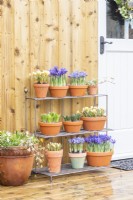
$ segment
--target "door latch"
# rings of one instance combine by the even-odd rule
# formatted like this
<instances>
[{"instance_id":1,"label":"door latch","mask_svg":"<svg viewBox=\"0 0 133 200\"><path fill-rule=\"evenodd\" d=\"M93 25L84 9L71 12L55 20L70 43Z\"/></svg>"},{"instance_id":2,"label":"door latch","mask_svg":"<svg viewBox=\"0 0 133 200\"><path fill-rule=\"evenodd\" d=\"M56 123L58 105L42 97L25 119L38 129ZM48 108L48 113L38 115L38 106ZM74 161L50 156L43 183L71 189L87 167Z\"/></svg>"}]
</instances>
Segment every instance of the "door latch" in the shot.
<instances>
[{"instance_id":1,"label":"door latch","mask_svg":"<svg viewBox=\"0 0 133 200\"><path fill-rule=\"evenodd\" d=\"M100 54L104 54L104 49L105 49L104 45L107 44L113 44L113 42L109 42L105 41L103 36L100 36Z\"/></svg>"}]
</instances>

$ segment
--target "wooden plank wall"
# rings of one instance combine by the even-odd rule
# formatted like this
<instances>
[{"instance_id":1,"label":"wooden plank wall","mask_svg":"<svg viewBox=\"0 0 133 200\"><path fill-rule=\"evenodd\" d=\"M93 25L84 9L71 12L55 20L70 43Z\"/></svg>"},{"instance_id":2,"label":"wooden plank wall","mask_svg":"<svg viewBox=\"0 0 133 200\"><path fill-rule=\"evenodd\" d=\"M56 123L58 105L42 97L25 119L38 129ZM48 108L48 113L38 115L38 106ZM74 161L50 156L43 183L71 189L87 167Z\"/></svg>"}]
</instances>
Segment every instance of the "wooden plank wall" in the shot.
<instances>
[{"instance_id":1,"label":"wooden plank wall","mask_svg":"<svg viewBox=\"0 0 133 200\"><path fill-rule=\"evenodd\" d=\"M25 119L24 88L28 88L28 95L34 95L33 82L29 74L38 68L43 69L48 69L56 65L67 68L69 72L76 70L84 70L89 74L87 79L96 78L97 76L97 8L97 0L0 0L0 129L11 130L20 130L25 128ZM63 108L59 100L51 103L47 101L47 108L45 107L46 103L37 104L37 122L39 119L40 113L51 110L61 112ZM70 102L70 100L64 101L64 113L68 114L70 112L78 110L87 103L78 99L78 100ZM33 132L34 129L34 115L33 102L28 102L27 108L28 122L28 129Z\"/></svg>"}]
</instances>

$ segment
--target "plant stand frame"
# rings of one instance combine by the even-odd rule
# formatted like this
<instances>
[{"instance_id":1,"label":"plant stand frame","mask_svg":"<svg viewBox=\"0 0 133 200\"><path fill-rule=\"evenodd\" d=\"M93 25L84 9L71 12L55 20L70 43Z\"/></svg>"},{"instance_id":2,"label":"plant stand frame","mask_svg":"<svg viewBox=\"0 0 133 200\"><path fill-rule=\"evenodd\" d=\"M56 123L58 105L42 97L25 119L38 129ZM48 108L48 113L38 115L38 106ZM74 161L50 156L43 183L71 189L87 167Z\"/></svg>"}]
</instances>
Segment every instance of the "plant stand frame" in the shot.
<instances>
[{"instance_id":1,"label":"plant stand frame","mask_svg":"<svg viewBox=\"0 0 133 200\"><path fill-rule=\"evenodd\" d=\"M90 133L106 132L107 135L108 131L112 131L112 129L109 129L108 126L108 95L106 94L88 95L78 97L72 96L68 96L61 98L47 97L45 98L27 97L28 91L27 89L24 90L25 94L25 129L27 130L27 100L34 101L34 135L37 137L46 139L50 139L59 137L63 138L64 137L80 135L84 135ZM96 98L100 98L98 97L104 97L106 101L106 117L107 115L106 128L101 131L87 131L82 129L80 132L76 133L69 133L62 131L57 135L55 136L47 136L37 131L37 125L36 127L37 121L36 122L37 109L37 103L38 101L57 100L61 100L62 102L62 109L63 111L64 103L63 105L63 100L67 99L88 98L94 98L93 105L96 106ZM84 168L80 169L72 169L71 164L63 164L61 168L61 172L59 173L52 173L48 172L48 168L47 167L41 168L35 168L33 169L33 173L46 175L46 176L50 177L50 180L52 183L53 177L60 176L68 174L71 174L84 172L96 170L99 170L107 168L108 167L94 167L88 166L85 164Z\"/></svg>"}]
</instances>

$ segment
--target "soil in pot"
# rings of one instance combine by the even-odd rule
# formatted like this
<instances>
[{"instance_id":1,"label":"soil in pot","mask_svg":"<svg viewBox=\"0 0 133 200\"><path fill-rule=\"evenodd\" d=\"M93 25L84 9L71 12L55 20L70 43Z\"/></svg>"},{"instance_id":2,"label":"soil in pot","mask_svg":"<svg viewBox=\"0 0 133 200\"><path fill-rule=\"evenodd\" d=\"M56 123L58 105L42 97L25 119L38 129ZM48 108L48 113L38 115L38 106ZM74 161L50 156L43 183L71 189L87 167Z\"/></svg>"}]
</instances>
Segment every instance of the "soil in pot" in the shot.
<instances>
[{"instance_id":1,"label":"soil in pot","mask_svg":"<svg viewBox=\"0 0 133 200\"><path fill-rule=\"evenodd\" d=\"M1 185L10 186L17 186L22 185L27 182L28 179L31 173L31 172L33 165L34 156L32 155L29 155L25 156L0 156L0 183Z\"/></svg>"},{"instance_id":2,"label":"soil in pot","mask_svg":"<svg viewBox=\"0 0 133 200\"><path fill-rule=\"evenodd\" d=\"M42 133L49 136L53 136L59 134L61 129L62 123L63 122L53 123L47 123L39 122L40 128L41 133Z\"/></svg>"},{"instance_id":3,"label":"soil in pot","mask_svg":"<svg viewBox=\"0 0 133 200\"><path fill-rule=\"evenodd\" d=\"M87 91L87 87L89 87L87 85L75 86L71 86L70 84L69 89L71 97L72 96L85 96Z\"/></svg>"},{"instance_id":4,"label":"soil in pot","mask_svg":"<svg viewBox=\"0 0 133 200\"><path fill-rule=\"evenodd\" d=\"M81 126L82 128L83 121L73 121L75 122L68 121L64 121L63 123L64 129L66 132L71 133L76 133L80 132Z\"/></svg>"},{"instance_id":5,"label":"soil in pot","mask_svg":"<svg viewBox=\"0 0 133 200\"><path fill-rule=\"evenodd\" d=\"M86 159L87 157L87 162L88 166L100 167L101 166L109 166L110 164L111 159L113 154L113 152L87 152L87 156Z\"/></svg>"},{"instance_id":6,"label":"soil in pot","mask_svg":"<svg viewBox=\"0 0 133 200\"><path fill-rule=\"evenodd\" d=\"M66 96L67 94L67 92L69 87L67 86L50 86L49 88L50 92L50 95L53 97L57 97L61 98Z\"/></svg>"},{"instance_id":7,"label":"soil in pot","mask_svg":"<svg viewBox=\"0 0 133 200\"><path fill-rule=\"evenodd\" d=\"M59 173L61 170L61 163L63 155L63 150L59 150L61 151L46 151L45 153L48 163L48 168L49 172L54 173Z\"/></svg>"},{"instance_id":8,"label":"soil in pot","mask_svg":"<svg viewBox=\"0 0 133 200\"><path fill-rule=\"evenodd\" d=\"M35 94L36 97L39 98L45 98L47 95L48 90L49 86L49 84L34 84Z\"/></svg>"},{"instance_id":9,"label":"soil in pot","mask_svg":"<svg viewBox=\"0 0 133 200\"><path fill-rule=\"evenodd\" d=\"M83 168L84 166L86 155L86 153L69 153L70 161L71 159L72 168L77 169Z\"/></svg>"},{"instance_id":10,"label":"soil in pot","mask_svg":"<svg viewBox=\"0 0 133 200\"><path fill-rule=\"evenodd\" d=\"M106 117L84 117L80 118L83 120L83 129L86 130L93 130L91 131L96 130L103 130L105 125L105 123L107 119Z\"/></svg>"}]
</instances>

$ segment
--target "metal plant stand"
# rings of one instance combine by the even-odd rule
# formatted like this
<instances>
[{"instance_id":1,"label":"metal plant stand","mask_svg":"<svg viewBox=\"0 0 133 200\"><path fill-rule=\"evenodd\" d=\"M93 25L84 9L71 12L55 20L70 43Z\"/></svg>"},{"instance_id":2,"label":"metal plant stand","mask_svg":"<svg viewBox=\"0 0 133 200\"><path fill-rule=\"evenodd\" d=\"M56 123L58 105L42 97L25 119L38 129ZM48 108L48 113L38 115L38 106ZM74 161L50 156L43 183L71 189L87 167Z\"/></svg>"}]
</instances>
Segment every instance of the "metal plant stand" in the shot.
<instances>
[{"instance_id":1,"label":"metal plant stand","mask_svg":"<svg viewBox=\"0 0 133 200\"><path fill-rule=\"evenodd\" d=\"M27 129L27 101L30 100L34 101L34 134L38 137L46 139L51 139L56 137L62 137L60 138L66 137L80 135L84 135L90 133L96 133L100 131L87 131L82 129L80 132L76 133L69 133L62 131L57 135L55 136L49 136L45 135L40 132L37 131L37 125L36 127L37 121L36 122L37 109L37 103L38 101L57 100L61 100L62 102L62 111L64 105L63 101L65 101L65 99L89 98L93 98L94 100L94 107L96 104L96 98L103 97L107 98L106 99L106 117L108 114L108 95L104 94L91 95L87 95L79 97L71 96L67 96L63 98L58 98L48 97L44 98L28 97L27 95L29 90L25 89L25 127L26 131ZM61 172L59 173L51 173L49 172L47 167L43 168L37 168L33 169L33 172L38 174L42 174L47 176L50 177L50 181L52 182L52 178L56 176L59 176L68 174L79 173L88 171L99 170L106 168L104 167L94 167L88 166L85 164L84 168L80 169L72 169L71 164L63 164L61 168ZM112 129L109 129L108 126L108 117L107 118L106 124L106 128L99 132L106 132L107 135L108 131L112 131Z\"/></svg>"}]
</instances>

